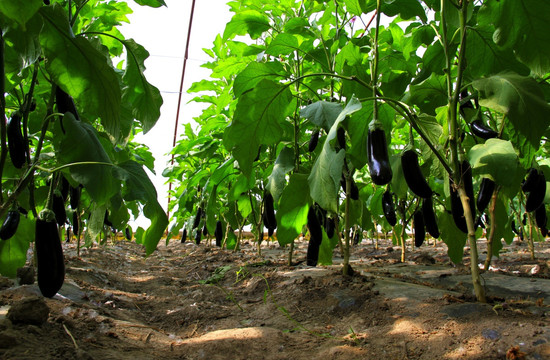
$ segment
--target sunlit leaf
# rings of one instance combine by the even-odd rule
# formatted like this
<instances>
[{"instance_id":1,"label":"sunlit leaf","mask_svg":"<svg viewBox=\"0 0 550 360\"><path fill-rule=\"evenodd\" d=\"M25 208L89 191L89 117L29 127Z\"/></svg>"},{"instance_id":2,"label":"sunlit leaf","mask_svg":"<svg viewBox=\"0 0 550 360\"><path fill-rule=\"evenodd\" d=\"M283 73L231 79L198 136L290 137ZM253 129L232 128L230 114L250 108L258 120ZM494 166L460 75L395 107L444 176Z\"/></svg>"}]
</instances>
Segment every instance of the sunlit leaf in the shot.
<instances>
[{"instance_id":1,"label":"sunlit leaf","mask_svg":"<svg viewBox=\"0 0 550 360\"><path fill-rule=\"evenodd\" d=\"M76 102L88 112L99 116L105 129L117 140L120 130L120 117L121 95L119 80L108 59L100 52L83 36L75 37L71 29L63 9L58 6L41 7L40 12L44 19L44 27L40 37L40 41L46 60L46 68L55 83L74 98Z\"/></svg>"},{"instance_id":2,"label":"sunlit leaf","mask_svg":"<svg viewBox=\"0 0 550 360\"><path fill-rule=\"evenodd\" d=\"M292 96L288 87L280 85L264 78L254 89L244 94L240 98L231 124L224 133L224 145L233 155L238 162L241 170L247 177L251 173L253 161L257 154L260 145L271 145L276 143L281 139L283 132L283 122L292 109Z\"/></svg>"},{"instance_id":3,"label":"sunlit leaf","mask_svg":"<svg viewBox=\"0 0 550 360\"><path fill-rule=\"evenodd\" d=\"M285 245L290 243L295 240L302 231L303 226L307 223L307 215L309 208L310 198L309 184L308 186L307 175L303 174L294 174L290 176L288 184L284 189L279 200L279 209L276 214L278 226L277 231L277 239L280 245Z\"/></svg>"}]
</instances>

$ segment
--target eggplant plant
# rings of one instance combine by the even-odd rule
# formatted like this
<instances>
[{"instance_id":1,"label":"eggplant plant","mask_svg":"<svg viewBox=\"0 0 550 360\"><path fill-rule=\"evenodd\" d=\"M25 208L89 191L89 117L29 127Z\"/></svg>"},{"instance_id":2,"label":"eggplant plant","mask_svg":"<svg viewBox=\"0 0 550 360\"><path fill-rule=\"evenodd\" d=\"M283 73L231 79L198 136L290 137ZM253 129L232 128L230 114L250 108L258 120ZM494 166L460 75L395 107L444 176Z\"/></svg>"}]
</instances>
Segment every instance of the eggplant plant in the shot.
<instances>
[{"instance_id":1,"label":"eggplant plant","mask_svg":"<svg viewBox=\"0 0 550 360\"><path fill-rule=\"evenodd\" d=\"M503 241L512 242L511 208L534 219L534 197L527 206L519 185L529 169L535 167L549 179L547 132L550 119L550 52L544 44L550 40L550 23L537 16L550 11L549 3L533 0L432 0L304 1L246 0L228 3L234 15L207 53L213 59L204 66L212 70L212 76L192 85L189 91L198 94L194 101L209 104L193 126L188 125L174 152L176 163L164 173L175 185L172 205L173 235L186 225L198 203L214 201L218 204L206 208L206 220L211 231L220 215L236 229L246 225L255 227L249 193L254 193L257 202L265 190L272 194L277 223L276 238L282 246L291 245L307 229L309 209L326 212L326 217L335 220L334 235L329 238L323 226L312 234L319 251L317 264L331 264L333 251L338 246L344 258L343 273L349 272L350 228L391 231L395 235L404 234L411 218L421 223L420 204L433 202L434 215L429 214L429 234L436 234L447 245L449 258L456 263L462 262L466 243L470 250L470 270L477 300L487 301L479 276L477 244L481 235L475 198L485 178L494 182L493 195L483 194L490 213L488 221L492 255L498 255ZM382 196L388 189L393 194L400 221L388 221L382 207ZM409 144L414 146L402 165L400 155ZM353 182L358 188L358 197L350 196ZM529 227L539 234L536 239L544 239L536 226ZM543 180L536 193L547 183Z\"/></svg>"},{"instance_id":2,"label":"eggplant plant","mask_svg":"<svg viewBox=\"0 0 550 360\"><path fill-rule=\"evenodd\" d=\"M112 228L124 230L130 220L141 213L152 221L148 229L138 228L133 235L136 241L143 244L148 255L154 251L168 224L167 216L157 200L157 193L144 168L154 171L152 155L146 147L133 141L135 133L148 132L159 119L162 100L159 90L148 82L144 75L144 61L150 54L133 39L125 39L117 28L131 11L126 3L100 0L80 1L55 1L29 0L23 5L18 0L5 0L0 6L0 126L0 217L7 227L2 233L5 240L0 242L0 274L14 277L17 269L25 264L28 246L34 241L37 253L39 285L45 296L53 296L62 284L64 273L59 231L63 232L69 223L76 235L84 234L85 245L99 242L99 235L104 228L105 213L109 213ZM139 3L153 7L164 6L163 0L147 0ZM125 59L117 65L112 62L117 56ZM12 226L15 218L19 220L16 227Z\"/></svg>"}]
</instances>

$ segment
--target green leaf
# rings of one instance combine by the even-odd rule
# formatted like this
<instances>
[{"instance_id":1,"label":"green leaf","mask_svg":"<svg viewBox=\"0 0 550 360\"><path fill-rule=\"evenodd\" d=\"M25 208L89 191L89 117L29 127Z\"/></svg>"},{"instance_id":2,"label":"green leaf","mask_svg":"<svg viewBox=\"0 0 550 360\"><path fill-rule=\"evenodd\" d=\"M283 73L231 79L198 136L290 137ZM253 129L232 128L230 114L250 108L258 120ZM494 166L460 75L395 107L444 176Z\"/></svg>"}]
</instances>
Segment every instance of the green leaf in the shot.
<instances>
[{"instance_id":1,"label":"green leaf","mask_svg":"<svg viewBox=\"0 0 550 360\"><path fill-rule=\"evenodd\" d=\"M100 234L104 229L104 223L105 215L107 208L107 204L102 204L92 203L90 210L90 216L86 223L85 240L85 244L92 244L97 239Z\"/></svg>"},{"instance_id":2,"label":"green leaf","mask_svg":"<svg viewBox=\"0 0 550 360\"><path fill-rule=\"evenodd\" d=\"M404 178L402 164L400 155L393 155L390 159L393 174L391 182L392 186L391 188L398 198L403 199L407 198L409 188L407 183Z\"/></svg>"},{"instance_id":3,"label":"green leaf","mask_svg":"<svg viewBox=\"0 0 550 360\"><path fill-rule=\"evenodd\" d=\"M95 162L106 163L106 165L92 164L70 166L69 170L73 179L84 186L92 199L99 204L105 204L115 194L119 191L120 184L113 176L113 167L108 165L112 162L100 142L95 129L90 125L77 120L74 117L71 113L66 113L63 118L63 125L65 130L65 134L57 134L61 139L57 153L58 158L62 164L69 164L79 162Z\"/></svg>"},{"instance_id":4,"label":"green leaf","mask_svg":"<svg viewBox=\"0 0 550 360\"><path fill-rule=\"evenodd\" d=\"M237 199L237 203L238 209L240 213L243 218L247 218L252 212L252 205L250 201L250 197L249 196L245 194L246 195L242 195Z\"/></svg>"},{"instance_id":5,"label":"green leaf","mask_svg":"<svg viewBox=\"0 0 550 360\"><path fill-rule=\"evenodd\" d=\"M336 136L338 126L347 116L361 109L361 104L357 99L352 98L346 107L341 112L331 128L323 145L321 152L315 162L308 179L312 199L320 205L323 209L337 213L337 198L340 179L341 178L345 155L345 150L336 151L332 143Z\"/></svg>"},{"instance_id":6,"label":"green leaf","mask_svg":"<svg viewBox=\"0 0 550 360\"><path fill-rule=\"evenodd\" d=\"M46 60L46 68L55 83L75 99L76 103L88 112L99 116L106 131L116 139L119 137L120 127L121 92L118 78L108 59L91 44L86 38L74 36L64 12L60 6L47 6L41 8L40 12L44 19L44 27L40 37L40 41Z\"/></svg>"},{"instance_id":7,"label":"green leaf","mask_svg":"<svg viewBox=\"0 0 550 360\"><path fill-rule=\"evenodd\" d=\"M299 37L295 35L284 33L279 33L273 40L266 48L266 54L271 55L276 57L283 56L291 54L296 51L302 51L300 44Z\"/></svg>"},{"instance_id":8,"label":"green leaf","mask_svg":"<svg viewBox=\"0 0 550 360\"><path fill-rule=\"evenodd\" d=\"M495 30L492 36L495 43L503 49L513 50L517 57L540 77L550 71L550 47L546 45L550 43L550 23L544 14L550 14L550 2L535 0L502 0L498 1L485 1L479 12L479 23L483 25L494 25Z\"/></svg>"},{"instance_id":9,"label":"green leaf","mask_svg":"<svg viewBox=\"0 0 550 360\"><path fill-rule=\"evenodd\" d=\"M266 31L270 28L269 19L266 14L253 10L244 10L234 15L230 21L226 26L223 35L223 40L227 40L232 38L237 35L244 35L249 34L252 39L257 39Z\"/></svg>"},{"instance_id":10,"label":"green leaf","mask_svg":"<svg viewBox=\"0 0 550 360\"><path fill-rule=\"evenodd\" d=\"M338 74L342 72L345 64L350 66L361 65L363 62L364 58L359 47L351 42L348 42L340 51L335 58L335 70Z\"/></svg>"},{"instance_id":11,"label":"green leaf","mask_svg":"<svg viewBox=\"0 0 550 360\"><path fill-rule=\"evenodd\" d=\"M123 195L125 201L138 201L144 204L143 211L143 215L151 221L150 225L144 233L142 239L146 251L146 255L150 255L156 248L159 241L168 225L168 219L164 210L158 202L156 189L141 165L134 161L128 161L118 165L119 171L125 181L125 185Z\"/></svg>"},{"instance_id":12,"label":"green leaf","mask_svg":"<svg viewBox=\"0 0 550 360\"><path fill-rule=\"evenodd\" d=\"M370 0L344 0L345 4L348 11L352 14L360 16L364 13L368 13L376 9L376 1Z\"/></svg>"},{"instance_id":13,"label":"green leaf","mask_svg":"<svg viewBox=\"0 0 550 360\"><path fill-rule=\"evenodd\" d=\"M467 45L469 49L475 49L475 51L466 51L466 57L467 65L466 72L474 79L499 73L505 71L512 71L524 75L529 75L529 69L515 58L512 49L504 49L497 46L492 40L492 35L493 27L487 27L479 26L471 29L467 33Z\"/></svg>"},{"instance_id":14,"label":"green leaf","mask_svg":"<svg viewBox=\"0 0 550 360\"><path fill-rule=\"evenodd\" d=\"M35 231L35 221L21 215L19 224L16 233L9 239L0 241L0 274L7 277L15 278L16 276L17 269L24 266L26 262L28 249L31 242L34 241ZM4 219L2 219L3 224Z\"/></svg>"},{"instance_id":15,"label":"green leaf","mask_svg":"<svg viewBox=\"0 0 550 360\"><path fill-rule=\"evenodd\" d=\"M338 237L335 231L335 235L329 239L323 227L322 232L323 236L321 244L319 250L319 254L318 263L321 265L332 265L333 263L332 258L333 260L333 252L334 248L338 245Z\"/></svg>"},{"instance_id":16,"label":"green leaf","mask_svg":"<svg viewBox=\"0 0 550 360\"><path fill-rule=\"evenodd\" d=\"M245 92L255 87L262 79L270 79L274 80L283 76L285 72L281 62L251 62L246 68L237 75L234 81L233 88L235 97L239 97Z\"/></svg>"},{"instance_id":17,"label":"green leaf","mask_svg":"<svg viewBox=\"0 0 550 360\"><path fill-rule=\"evenodd\" d=\"M526 138L534 149L539 149L541 136L548 127L550 123L550 105L546 102L543 92L534 79L528 77L524 77L513 73L504 73L490 77L473 81L473 85L479 92L479 104L505 114L516 130Z\"/></svg>"},{"instance_id":18,"label":"green leaf","mask_svg":"<svg viewBox=\"0 0 550 360\"><path fill-rule=\"evenodd\" d=\"M285 177L288 172L294 169L294 163L295 155L293 149L289 147L284 147L279 154L277 158L273 167L272 173L268 176L268 182L266 186L266 190L271 193L273 197L275 202L277 202L283 190L286 181Z\"/></svg>"},{"instance_id":19,"label":"green leaf","mask_svg":"<svg viewBox=\"0 0 550 360\"><path fill-rule=\"evenodd\" d=\"M464 253L464 248L467 239L467 235L458 229L455 224L451 214L444 211L439 214L438 221L439 228L441 233L440 238L444 241L448 248L448 255L452 262L456 264L461 263Z\"/></svg>"},{"instance_id":20,"label":"green leaf","mask_svg":"<svg viewBox=\"0 0 550 360\"><path fill-rule=\"evenodd\" d=\"M32 18L39 10L43 5L43 0L27 0L23 1L17 0L2 0L0 3L0 13L12 20L16 22L25 30L25 26L28 20Z\"/></svg>"},{"instance_id":21,"label":"green leaf","mask_svg":"<svg viewBox=\"0 0 550 360\"><path fill-rule=\"evenodd\" d=\"M310 192L306 174L291 174L288 184L284 189L279 200L279 210L276 214L278 226L277 233L277 239L280 245L283 246L294 241L302 231L303 226L307 223L307 216L310 200Z\"/></svg>"},{"instance_id":22,"label":"green leaf","mask_svg":"<svg viewBox=\"0 0 550 360\"><path fill-rule=\"evenodd\" d=\"M333 125L338 116L342 111L343 108L341 104L334 102L320 101L313 103L300 110L300 116L301 116L307 119L312 123L328 132Z\"/></svg>"},{"instance_id":23,"label":"green leaf","mask_svg":"<svg viewBox=\"0 0 550 360\"><path fill-rule=\"evenodd\" d=\"M411 85L410 90L411 97L410 98L410 103L419 107L424 113L435 115L435 109L446 104L447 102L447 91L445 77L436 75L435 73L432 73L429 78L416 85Z\"/></svg>"},{"instance_id":24,"label":"green leaf","mask_svg":"<svg viewBox=\"0 0 550 360\"><path fill-rule=\"evenodd\" d=\"M416 17L420 18L425 22L427 22L427 17L421 4L419 0L384 0L381 8L383 13L391 17L398 15L403 19L406 20Z\"/></svg>"},{"instance_id":25,"label":"green leaf","mask_svg":"<svg viewBox=\"0 0 550 360\"><path fill-rule=\"evenodd\" d=\"M219 207L217 205L217 185L215 185L212 190L208 195L208 199L206 207L206 225L209 233L213 235L216 227L217 217L219 211Z\"/></svg>"},{"instance_id":26,"label":"green leaf","mask_svg":"<svg viewBox=\"0 0 550 360\"><path fill-rule=\"evenodd\" d=\"M514 234L511 228L511 223L509 220L509 212L508 206L506 206L500 193L497 199L495 210L495 226L496 224L495 234L493 237L493 244L492 255L498 257L499 253L502 248L502 244L501 240L504 239L507 244L511 244L514 237Z\"/></svg>"},{"instance_id":27,"label":"green leaf","mask_svg":"<svg viewBox=\"0 0 550 360\"><path fill-rule=\"evenodd\" d=\"M143 6L147 6L151 7L156 8L163 6L166 6L164 0L134 0L134 2L138 4Z\"/></svg>"},{"instance_id":28,"label":"green leaf","mask_svg":"<svg viewBox=\"0 0 550 360\"><path fill-rule=\"evenodd\" d=\"M485 177L491 178L496 183L503 186L513 186L518 171L523 171L519 165L519 161L514 148L510 141L498 139L489 139L483 144L479 144L472 147L468 155L472 169L475 173Z\"/></svg>"},{"instance_id":29,"label":"green leaf","mask_svg":"<svg viewBox=\"0 0 550 360\"><path fill-rule=\"evenodd\" d=\"M18 28L8 28L3 35L5 42L4 64L6 73L20 73L20 71L35 63L39 58L41 54L41 49L39 39L39 35L43 25L42 18L39 16L35 16L28 21L25 30Z\"/></svg>"},{"instance_id":30,"label":"green leaf","mask_svg":"<svg viewBox=\"0 0 550 360\"><path fill-rule=\"evenodd\" d=\"M160 111L163 101L159 90L148 82L144 75L145 68L144 61L149 57L149 53L140 45L130 39L123 41L127 51L127 66L122 79L125 85L122 92L122 100L127 103L131 104L132 116L136 119L140 121L144 133L147 133L156 123L160 116Z\"/></svg>"},{"instance_id":31,"label":"green leaf","mask_svg":"<svg viewBox=\"0 0 550 360\"><path fill-rule=\"evenodd\" d=\"M242 95L239 100L233 117L233 121L224 134L224 145L233 155L238 162L241 170L246 176L250 176L253 161L257 154L260 145L272 145L281 140L283 132L283 125L286 117L293 109L292 95L288 87L263 79L254 89Z\"/></svg>"}]
</instances>

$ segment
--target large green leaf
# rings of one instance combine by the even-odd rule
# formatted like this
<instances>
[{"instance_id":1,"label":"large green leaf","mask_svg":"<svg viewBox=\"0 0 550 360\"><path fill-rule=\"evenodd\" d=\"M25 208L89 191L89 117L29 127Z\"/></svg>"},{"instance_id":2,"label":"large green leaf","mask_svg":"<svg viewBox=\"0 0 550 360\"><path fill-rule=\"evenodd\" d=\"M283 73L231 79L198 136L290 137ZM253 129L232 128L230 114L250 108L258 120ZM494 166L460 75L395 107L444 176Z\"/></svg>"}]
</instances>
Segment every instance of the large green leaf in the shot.
<instances>
[{"instance_id":1,"label":"large green leaf","mask_svg":"<svg viewBox=\"0 0 550 360\"><path fill-rule=\"evenodd\" d=\"M307 175L295 173L291 175L288 184L284 189L279 200L279 211L276 212L278 226L277 233L277 239L279 244L283 246L290 243L295 240L302 231L303 226L307 223L307 216L310 200L308 180Z\"/></svg>"},{"instance_id":2,"label":"large green leaf","mask_svg":"<svg viewBox=\"0 0 550 360\"><path fill-rule=\"evenodd\" d=\"M15 278L17 269L24 266L26 262L28 249L31 242L34 241L35 231L35 219L31 220L24 216L21 216L18 228L14 236L7 240L0 241L0 274L7 277Z\"/></svg>"},{"instance_id":3,"label":"large green leaf","mask_svg":"<svg viewBox=\"0 0 550 360\"><path fill-rule=\"evenodd\" d=\"M244 35L249 34L252 39L258 39L264 32L270 28L269 19L266 14L255 10L244 10L234 15L228 24L227 22L223 35L223 41L232 38L237 35Z\"/></svg>"},{"instance_id":4,"label":"large green leaf","mask_svg":"<svg viewBox=\"0 0 550 360\"><path fill-rule=\"evenodd\" d=\"M39 16L35 16L27 22L25 31L18 28L8 28L6 32L3 35L5 43L4 64L6 73L18 73L25 68L35 63L41 55L41 49L39 39L39 35L43 25L42 18Z\"/></svg>"},{"instance_id":5,"label":"large green leaf","mask_svg":"<svg viewBox=\"0 0 550 360\"><path fill-rule=\"evenodd\" d=\"M233 90L235 97L238 97L248 90L252 89L263 79L276 79L284 75L284 68L280 62L251 62L247 67L236 76L233 85Z\"/></svg>"},{"instance_id":6,"label":"large green leaf","mask_svg":"<svg viewBox=\"0 0 550 360\"><path fill-rule=\"evenodd\" d=\"M123 196L125 201L138 201L144 204L143 211L143 215L151 221L150 225L144 233L142 237L142 243L145 245L146 255L151 254L156 248L159 241L168 225L168 219L164 210L158 202L156 189L141 165L134 161L130 160L118 165L118 170L117 174L121 176L121 180L125 181Z\"/></svg>"},{"instance_id":7,"label":"large green leaf","mask_svg":"<svg viewBox=\"0 0 550 360\"><path fill-rule=\"evenodd\" d=\"M517 178L517 171L523 171L519 164L518 157L510 141L498 139L489 139L483 144L478 144L471 148L468 154L471 166L474 172L484 177L489 177L498 184L504 186L514 186Z\"/></svg>"},{"instance_id":8,"label":"large green leaf","mask_svg":"<svg viewBox=\"0 0 550 360\"><path fill-rule=\"evenodd\" d=\"M456 264L461 263L464 253L464 247L466 243L467 235L458 229L454 222L451 214L444 211L445 212L440 213L438 219L438 224L440 231L440 238L444 241L448 248L448 255L452 262Z\"/></svg>"},{"instance_id":9,"label":"large green leaf","mask_svg":"<svg viewBox=\"0 0 550 360\"><path fill-rule=\"evenodd\" d=\"M124 41L127 52L127 65L126 70L122 78L125 85L122 92L122 100L131 105L132 114L135 119L139 120L142 125L144 133L147 133L156 123L160 116L160 110L163 100L159 90L148 82L144 75L145 68L144 61L149 57L149 53L140 45L133 40L129 39Z\"/></svg>"},{"instance_id":10,"label":"large green leaf","mask_svg":"<svg viewBox=\"0 0 550 360\"><path fill-rule=\"evenodd\" d=\"M414 105L418 106L422 111L428 114L435 115L435 109L447 103L447 90L445 78L444 76L440 76L432 73L428 78L420 83L410 87L410 102Z\"/></svg>"},{"instance_id":11,"label":"large green leaf","mask_svg":"<svg viewBox=\"0 0 550 360\"><path fill-rule=\"evenodd\" d=\"M493 0L484 2L479 12L479 23L486 25L494 25L495 30L492 36L495 43L505 49L513 50L518 59L530 67L540 77L550 71L550 47L546 45L550 43L550 23L547 16L550 12L550 2L537 0Z\"/></svg>"},{"instance_id":12,"label":"large green leaf","mask_svg":"<svg viewBox=\"0 0 550 360\"><path fill-rule=\"evenodd\" d=\"M468 65L466 69L467 74L474 78L478 78L499 73L503 71L513 71L525 75L529 75L529 69L515 58L512 49L502 49L495 44L492 39L492 27L478 26L467 31L467 43L468 49L474 49L466 52L466 60Z\"/></svg>"},{"instance_id":13,"label":"large green leaf","mask_svg":"<svg viewBox=\"0 0 550 360\"><path fill-rule=\"evenodd\" d=\"M108 59L83 36L75 37L62 8L56 5L41 8L40 12L44 19L44 27L40 37L40 41L46 60L46 68L55 83L75 99L78 105L85 109L85 111L99 116L106 131L116 139L119 137L120 125L121 92L118 78Z\"/></svg>"},{"instance_id":14,"label":"large green leaf","mask_svg":"<svg viewBox=\"0 0 550 360\"><path fill-rule=\"evenodd\" d=\"M288 172L294 169L294 165L295 155L293 149L289 147L284 147L279 154L274 164L272 172L268 178L268 182L266 188L272 195L276 203L277 202L283 190L285 183L285 177Z\"/></svg>"},{"instance_id":15,"label":"large green leaf","mask_svg":"<svg viewBox=\"0 0 550 360\"><path fill-rule=\"evenodd\" d=\"M333 143L335 140L338 128L341 122L349 115L361 109L361 104L357 99L352 98L345 108L341 112L331 128L323 145L321 152L315 162L308 178L312 199L320 205L323 209L337 213L337 202L338 190L344 164L345 152L343 149L336 151Z\"/></svg>"},{"instance_id":16,"label":"large green leaf","mask_svg":"<svg viewBox=\"0 0 550 360\"><path fill-rule=\"evenodd\" d=\"M275 37L271 43L267 46L266 53L267 54L277 57L282 56L289 55L297 51L305 52L311 49L311 42L305 43L304 44L303 39L301 36L284 33L280 33Z\"/></svg>"},{"instance_id":17,"label":"large green leaf","mask_svg":"<svg viewBox=\"0 0 550 360\"><path fill-rule=\"evenodd\" d=\"M550 105L546 102L543 92L535 80L531 78L512 73L503 73L486 78L477 80L473 82L473 86L479 91L479 101L481 105L505 114L517 131L522 134L534 149L539 149L541 136L548 127L550 123Z\"/></svg>"},{"instance_id":18,"label":"large green leaf","mask_svg":"<svg viewBox=\"0 0 550 360\"><path fill-rule=\"evenodd\" d=\"M2 0L0 3L0 13L12 20L16 22L25 30L25 26L27 21L35 15L43 5L43 0L27 0L23 1L17 0Z\"/></svg>"},{"instance_id":19,"label":"large green leaf","mask_svg":"<svg viewBox=\"0 0 550 360\"><path fill-rule=\"evenodd\" d=\"M341 104L334 102L318 101L307 106L301 109L300 115L308 120L317 126L324 129L328 132L343 109Z\"/></svg>"},{"instance_id":20,"label":"large green leaf","mask_svg":"<svg viewBox=\"0 0 550 360\"><path fill-rule=\"evenodd\" d=\"M61 137L57 151L58 158L62 164L69 164L79 162L98 162L106 164L91 164L70 166L69 171L74 180L78 182L84 186L92 199L99 204L105 204L115 194L119 191L120 186L120 182L113 177L113 167L109 165L111 161L98 138L96 130L90 125L75 119L71 113L66 113L63 118L63 125L66 133L56 135Z\"/></svg>"},{"instance_id":21,"label":"large green leaf","mask_svg":"<svg viewBox=\"0 0 550 360\"><path fill-rule=\"evenodd\" d=\"M246 176L250 176L253 161L261 144L270 145L277 143L282 137L285 118L293 109L292 95L289 88L263 78L254 89L242 95L239 100L231 124L224 133L224 145L233 155L238 162L241 170Z\"/></svg>"}]
</instances>

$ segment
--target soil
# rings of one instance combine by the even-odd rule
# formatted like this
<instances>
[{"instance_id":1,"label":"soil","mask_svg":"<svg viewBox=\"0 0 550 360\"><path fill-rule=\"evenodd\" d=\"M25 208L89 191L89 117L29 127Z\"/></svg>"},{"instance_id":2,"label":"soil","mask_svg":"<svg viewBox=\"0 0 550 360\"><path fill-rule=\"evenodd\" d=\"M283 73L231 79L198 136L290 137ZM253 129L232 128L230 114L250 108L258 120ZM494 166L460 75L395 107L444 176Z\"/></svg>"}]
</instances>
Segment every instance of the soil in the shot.
<instances>
[{"instance_id":1,"label":"soil","mask_svg":"<svg viewBox=\"0 0 550 360\"><path fill-rule=\"evenodd\" d=\"M447 287L428 282L421 284L398 269L407 269L399 263L400 249L382 240L377 250L369 239L353 248L353 277L343 277L339 249L335 249L335 265L312 267L305 266L306 242L298 242L294 256L299 265L287 266L287 251L274 243L264 244L259 256L254 243L245 242L240 252L222 250L204 242L198 245L176 241L160 245L155 253L145 259L143 247L133 242L116 241L105 246L83 249L77 258L74 244L64 244L66 267L65 283L59 294L50 299L41 297L36 283L22 286L7 279L0 281L0 347L0 359L375 359L550 359L550 308L543 298L521 297L489 297L490 304L477 304L467 287ZM494 268L511 279L523 278L526 283L549 278L550 246L549 241L537 245L537 260L530 260L524 244L513 243L494 264ZM439 268L453 274L468 273L468 266L454 266L447 258L445 245L439 243L407 253L407 265ZM413 286L418 286L417 296L402 296L383 291L383 281L397 283L410 293ZM17 308L23 308L23 316L17 317Z\"/></svg>"}]
</instances>

